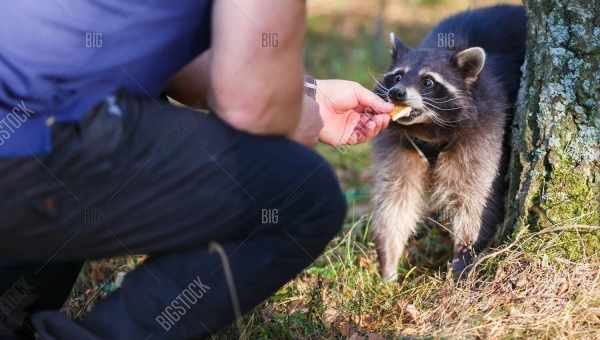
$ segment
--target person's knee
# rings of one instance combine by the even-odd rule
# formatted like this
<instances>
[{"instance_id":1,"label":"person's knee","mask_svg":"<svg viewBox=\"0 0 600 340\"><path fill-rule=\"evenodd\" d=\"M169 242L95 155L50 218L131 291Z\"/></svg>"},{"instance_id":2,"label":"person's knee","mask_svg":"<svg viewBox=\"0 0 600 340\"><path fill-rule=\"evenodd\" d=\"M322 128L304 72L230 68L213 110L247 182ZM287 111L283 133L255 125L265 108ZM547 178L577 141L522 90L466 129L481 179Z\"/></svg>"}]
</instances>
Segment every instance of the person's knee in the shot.
<instances>
[{"instance_id":1,"label":"person's knee","mask_svg":"<svg viewBox=\"0 0 600 340\"><path fill-rule=\"evenodd\" d=\"M339 184L337 177L329 164L321 156L310 150L303 148L297 150L289 157L298 157L304 160L298 180L298 184L287 198L282 214L286 221L286 228L313 256L317 256L322 250L340 231L346 214L346 201Z\"/></svg>"},{"instance_id":2,"label":"person's knee","mask_svg":"<svg viewBox=\"0 0 600 340\"><path fill-rule=\"evenodd\" d=\"M261 137L243 134L239 142L242 146L237 152L236 160L242 164L222 164L234 178L239 179L245 190L255 198L248 207L248 211L258 208L260 223L263 227L279 229L284 227L295 240L300 240L312 253L319 251L340 231L346 212L346 203L334 171L325 159L312 150L284 138L272 137Z\"/></svg>"},{"instance_id":3,"label":"person's knee","mask_svg":"<svg viewBox=\"0 0 600 340\"><path fill-rule=\"evenodd\" d=\"M333 170L327 162L321 158L322 166L317 174L314 183L310 184L314 189L312 198L313 206L318 215L322 216L318 225L314 227L314 232L319 235L328 240L332 238L340 231L343 224L347 209L345 197L340 187L339 181Z\"/></svg>"}]
</instances>

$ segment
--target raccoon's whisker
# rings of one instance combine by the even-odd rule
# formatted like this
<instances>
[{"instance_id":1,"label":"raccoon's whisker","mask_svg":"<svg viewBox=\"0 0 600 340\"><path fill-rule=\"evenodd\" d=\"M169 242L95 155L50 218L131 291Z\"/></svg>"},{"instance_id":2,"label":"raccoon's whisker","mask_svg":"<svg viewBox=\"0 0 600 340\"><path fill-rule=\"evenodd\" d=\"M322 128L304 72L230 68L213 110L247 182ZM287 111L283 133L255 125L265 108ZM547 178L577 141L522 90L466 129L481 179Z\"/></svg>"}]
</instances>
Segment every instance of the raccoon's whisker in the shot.
<instances>
[{"instance_id":1,"label":"raccoon's whisker","mask_svg":"<svg viewBox=\"0 0 600 340\"><path fill-rule=\"evenodd\" d=\"M443 109L431 102L424 98L422 98L423 103L431 108L434 108L439 110L443 110Z\"/></svg>"},{"instance_id":2,"label":"raccoon's whisker","mask_svg":"<svg viewBox=\"0 0 600 340\"><path fill-rule=\"evenodd\" d=\"M386 88L382 87L378 85L377 85L375 89L376 90L378 90L385 93L387 93L390 91Z\"/></svg>"},{"instance_id":3,"label":"raccoon's whisker","mask_svg":"<svg viewBox=\"0 0 600 340\"><path fill-rule=\"evenodd\" d=\"M450 124L456 125L456 123L459 123L463 121L465 121L468 119L460 119L456 120L446 120L443 122Z\"/></svg>"},{"instance_id":4,"label":"raccoon's whisker","mask_svg":"<svg viewBox=\"0 0 600 340\"><path fill-rule=\"evenodd\" d=\"M380 81L370 72L369 73L369 74L374 81L376 85L377 86L382 88L388 90L386 86Z\"/></svg>"},{"instance_id":5,"label":"raccoon's whisker","mask_svg":"<svg viewBox=\"0 0 600 340\"><path fill-rule=\"evenodd\" d=\"M422 97L425 99L437 104L445 103L460 99L462 99L465 97L455 97L447 100L443 100L439 101L429 97Z\"/></svg>"},{"instance_id":6,"label":"raccoon's whisker","mask_svg":"<svg viewBox=\"0 0 600 340\"><path fill-rule=\"evenodd\" d=\"M373 92L377 95L384 99L389 98L388 93L387 91L377 90L377 89Z\"/></svg>"},{"instance_id":7,"label":"raccoon's whisker","mask_svg":"<svg viewBox=\"0 0 600 340\"><path fill-rule=\"evenodd\" d=\"M424 97L423 100L426 100L431 103L436 104L441 104L448 103L452 101L459 99L457 98L446 100L434 100L430 98Z\"/></svg>"},{"instance_id":8,"label":"raccoon's whisker","mask_svg":"<svg viewBox=\"0 0 600 340\"><path fill-rule=\"evenodd\" d=\"M434 123L440 126L445 127L453 127L457 126L458 125L456 124L469 119L448 120L446 120L440 117L437 113L432 110L428 109L427 111L430 115L430 117Z\"/></svg>"},{"instance_id":9,"label":"raccoon's whisker","mask_svg":"<svg viewBox=\"0 0 600 340\"><path fill-rule=\"evenodd\" d=\"M429 114L431 118L434 123L443 127L452 127L452 125L451 123L446 121L442 118L434 111L432 110L426 105L427 109L427 111Z\"/></svg>"},{"instance_id":10,"label":"raccoon's whisker","mask_svg":"<svg viewBox=\"0 0 600 340\"><path fill-rule=\"evenodd\" d=\"M449 123L447 123L440 119L437 115L433 114L431 116L433 123L443 127L452 127L453 125Z\"/></svg>"},{"instance_id":11,"label":"raccoon's whisker","mask_svg":"<svg viewBox=\"0 0 600 340\"><path fill-rule=\"evenodd\" d=\"M383 89L387 91L388 90L387 87L386 87L382 84L381 83L376 81L376 88L378 88Z\"/></svg>"},{"instance_id":12,"label":"raccoon's whisker","mask_svg":"<svg viewBox=\"0 0 600 340\"><path fill-rule=\"evenodd\" d=\"M448 123L442 120L438 118L439 119L434 119L434 122L443 127L451 127L454 126L450 123Z\"/></svg>"},{"instance_id":13,"label":"raccoon's whisker","mask_svg":"<svg viewBox=\"0 0 600 340\"><path fill-rule=\"evenodd\" d=\"M421 95L424 96L424 97L433 101L441 100L445 100L449 98L451 99L449 100L460 99L468 99L468 97L460 95L459 95L452 97L447 96L439 97L431 97L427 96L424 94Z\"/></svg>"},{"instance_id":14,"label":"raccoon's whisker","mask_svg":"<svg viewBox=\"0 0 600 340\"><path fill-rule=\"evenodd\" d=\"M377 79L373 77L373 81L374 81L376 86L384 88L386 88L386 86L378 80Z\"/></svg>"},{"instance_id":15,"label":"raccoon's whisker","mask_svg":"<svg viewBox=\"0 0 600 340\"><path fill-rule=\"evenodd\" d=\"M377 73L373 73L368 67L367 71L369 75L373 77L374 76L376 76L381 77L385 75L385 72Z\"/></svg>"},{"instance_id":16,"label":"raccoon's whisker","mask_svg":"<svg viewBox=\"0 0 600 340\"><path fill-rule=\"evenodd\" d=\"M375 89L378 90L380 90L386 93L390 90L383 85L379 83L374 84L376 85Z\"/></svg>"},{"instance_id":17,"label":"raccoon's whisker","mask_svg":"<svg viewBox=\"0 0 600 340\"><path fill-rule=\"evenodd\" d=\"M458 107L448 108L442 109L444 108L438 108L438 110L447 111L457 110L462 109L471 109L475 107L469 106L460 106Z\"/></svg>"},{"instance_id":18,"label":"raccoon's whisker","mask_svg":"<svg viewBox=\"0 0 600 340\"><path fill-rule=\"evenodd\" d=\"M387 90L380 89L376 88L374 91L374 93L382 96L388 97L388 95L389 91Z\"/></svg>"},{"instance_id":19,"label":"raccoon's whisker","mask_svg":"<svg viewBox=\"0 0 600 340\"><path fill-rule=\"evenodd\" d=\"M461 109L470 109L475 108L472 106L461 106L449 108L443 108L436 106L434 103L427 101L424 97L422 102L438 110L445 111L449 111Z\"/></svg>"},{"instance_id":20,"label":"raccoon's whisker","mask_svg":"<svg viewBox=\"0 0 600 340\"><path fill-rule=\"evenodd\" d=\"M459 90L457 89L453 89L452 92L452 94L461 95L467 95L468 93L468 91ZM433 92L433 90L428 92L429 93Z\"/></svg>"},{"instance_id":21,"label":"raccoon's whisker","mask_svg":"<svg viewBox=\"0 0 600 340\"><path fill-rule=\"evenodd\" d=\"M461 118L463 119L449 120L445 120L446 122L455 123L456 123L468 120L468 118Z\"/></svg>"},{"instance_id":22,"label":"raccoon's whisker","mask_svg":"<svg viewBox=\"0 0 600 340\"><path fill-rule=\"evenodd\" d=\"M456 124L440 120L438 116L438 120L434 120L434 123L440 126L448 128L455 127L456 125Z\"/></svg>"},{"instance_id":23,"label":"raccoon's whisker","mask_svg":"<svg viewBox=\"0 0 600 340\"><path fill-rule=\"evenodd\" d=\"M467 119L453 120L448 120L444 119L441 117L426 104L425 105L426 109L427 107L427 112L429 113L431 118L434 123L443 127L451 127L455 126L457 125L455 124Z\"/></svg>"}]
</instances>

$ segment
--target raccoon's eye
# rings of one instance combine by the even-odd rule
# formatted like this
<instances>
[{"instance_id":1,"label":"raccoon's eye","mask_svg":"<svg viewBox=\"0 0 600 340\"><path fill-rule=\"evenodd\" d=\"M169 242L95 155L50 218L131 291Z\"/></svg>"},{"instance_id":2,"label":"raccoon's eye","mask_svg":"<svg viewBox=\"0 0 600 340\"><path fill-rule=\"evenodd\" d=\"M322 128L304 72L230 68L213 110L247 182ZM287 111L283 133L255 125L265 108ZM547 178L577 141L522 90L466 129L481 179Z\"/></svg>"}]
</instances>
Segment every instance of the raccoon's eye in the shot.
<instances>
[{"instance_id":1,"label":"raccoon's eye","mask_svg":"<svg viewBox=\"0 0 600 340\"><path fill-rule=\"evenodd\" d=\"M391 87L398 83L403 77L403 72L400 70L394 73L388 73L384 78L384 85L386 85L386 87Z\"/></svg>"},{"instance_id":2,"label":"raccoon's eye","mask_svg":"<svg viewBox=\"0 0 600 340\"><path fill-rule=\"evenodd\" d=\"M423 87L427 89L433 88L435 85L435 81L430 78L427 78L423 79Z\"/></svg>"}]
</instances>

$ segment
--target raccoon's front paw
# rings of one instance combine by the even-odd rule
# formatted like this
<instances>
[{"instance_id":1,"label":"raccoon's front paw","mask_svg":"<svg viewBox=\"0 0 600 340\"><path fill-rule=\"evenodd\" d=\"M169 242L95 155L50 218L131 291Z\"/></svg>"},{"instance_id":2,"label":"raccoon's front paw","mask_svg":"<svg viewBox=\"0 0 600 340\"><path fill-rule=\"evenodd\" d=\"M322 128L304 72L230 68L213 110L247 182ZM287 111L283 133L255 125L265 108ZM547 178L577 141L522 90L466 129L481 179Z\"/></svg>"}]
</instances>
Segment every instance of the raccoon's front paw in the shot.
<instances>
[{"instance_id":1,"label":"raccoon's front paw","mask_svg":"<svg viewBox=\"0 0 600 340\"><path fill-rule=\"evenodd\" d=\"M452 261L452 267L455 278L464 278L468 272L468 270L473 261L474 254L472 249L466 246L461 246L455 254Z\"/></svg>"}]
</instances>

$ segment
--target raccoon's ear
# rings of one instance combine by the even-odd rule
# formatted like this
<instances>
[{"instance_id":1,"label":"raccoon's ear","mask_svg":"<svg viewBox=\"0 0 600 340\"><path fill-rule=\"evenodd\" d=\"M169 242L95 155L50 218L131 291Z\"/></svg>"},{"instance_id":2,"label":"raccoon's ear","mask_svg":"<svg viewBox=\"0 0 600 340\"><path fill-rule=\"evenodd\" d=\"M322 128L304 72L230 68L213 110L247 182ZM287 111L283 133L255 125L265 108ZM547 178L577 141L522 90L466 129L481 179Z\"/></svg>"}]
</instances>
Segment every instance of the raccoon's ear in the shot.
<instances>
[{"instance_id":1,"label":"raccoon's ear","mask_svg":"<svg viewBox=\"0 0 600 340\"><path fill-rule=\"evenodd\" d=\"M394 60L396 60L403 55L409 51L410 49L406 46L397 38L393 32L391 32L389 37L392 48L391 52L393 61Z\"/></svg>"},{"instance_id":2,"label":"raccoon's ear","mask_svg":"<svg viewBox=\"0 0 600 340\"><path fill-rule=\"evenodd\" d=\"M479 47L471 47L458 52L452 57L452 63L460 70L464 77L467 83L473 82L477 79L485 64L486 54L483 48Z\"/></svg>"}]
</instances>

